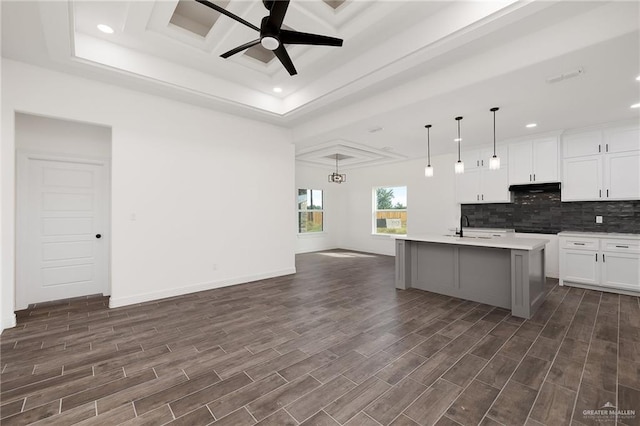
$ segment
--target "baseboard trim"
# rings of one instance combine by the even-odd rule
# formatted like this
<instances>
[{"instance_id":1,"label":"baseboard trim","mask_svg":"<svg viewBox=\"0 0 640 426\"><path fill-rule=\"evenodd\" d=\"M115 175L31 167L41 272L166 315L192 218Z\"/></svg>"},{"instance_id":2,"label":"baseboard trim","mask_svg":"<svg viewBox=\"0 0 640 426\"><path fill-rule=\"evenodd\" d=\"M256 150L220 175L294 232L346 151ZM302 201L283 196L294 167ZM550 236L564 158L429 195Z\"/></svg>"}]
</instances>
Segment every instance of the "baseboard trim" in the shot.
<instances>
[{"instance_id":1,"label":"baseboard trim","mask_svg":"<svg viewBox=\"0 0 640 426\"><path fill-rule=\"evenodd\" d=\"M17 323L16 316L15 314L10 314L10 315L3 317L2 320L1 328L0 333L6 329L16 327Z\"/></svg>"},{"instance_id":2,"label":"baseboard trim","mask_svg":"<svg viewBox=\"0 0 640 426\"><path fill-rule=\"evenodd\" d=\"M194 284L185 287L175 288L154 292L146 293L120 298L111 296L109 304L110 309L163 299L197 292L235 285L249 283L255 281L282 276L288 275L297 273L295 267L264 273L233 278L224 280Z\"/></svg>"}]
</instances>

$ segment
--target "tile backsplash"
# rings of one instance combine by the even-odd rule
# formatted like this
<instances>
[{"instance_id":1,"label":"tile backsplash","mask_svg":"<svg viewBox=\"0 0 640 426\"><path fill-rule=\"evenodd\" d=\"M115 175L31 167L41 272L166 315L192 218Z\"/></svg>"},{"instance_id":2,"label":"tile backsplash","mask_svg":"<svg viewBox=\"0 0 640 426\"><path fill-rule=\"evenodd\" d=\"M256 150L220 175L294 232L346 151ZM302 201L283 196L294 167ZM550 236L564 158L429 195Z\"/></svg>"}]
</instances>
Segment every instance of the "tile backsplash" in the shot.
<instances>
[{"instance_id":1,"label":"tile backsplash","mask_svg":"<svg viewBox=\"0 0 640 426\"><path fill-rule=\"evenodd\" d=\"M518 232L554 234L563 231L640 233L640 201L606 201L584 202L561 202L560 192L533 193L523 192L516 192L512 194L512 203L484 204L463 204L461 207L462 215L468 215L471 227L498 228L514 229ZM595 223L595 216L603 216L603 224Z\"/></svg>"}]
</instances>

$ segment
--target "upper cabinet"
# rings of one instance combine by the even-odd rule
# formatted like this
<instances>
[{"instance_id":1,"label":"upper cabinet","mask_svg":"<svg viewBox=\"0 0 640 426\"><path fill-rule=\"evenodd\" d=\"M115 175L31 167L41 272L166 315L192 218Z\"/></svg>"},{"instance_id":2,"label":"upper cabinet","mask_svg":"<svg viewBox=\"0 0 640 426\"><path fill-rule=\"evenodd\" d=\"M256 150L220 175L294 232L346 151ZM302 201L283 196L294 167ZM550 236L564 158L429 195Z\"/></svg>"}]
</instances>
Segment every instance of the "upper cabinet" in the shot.
<instances>
[{"instance_id":1,"label":"upper cabinet","mask_svg":"<svg viewBox=\"0 0 640 426\"><path fill-rule=\"evenodd\" d=\"M487 148L471 150L466 151L461 154L461 158L464 163L465 168L465 172L456 176L456 202L463 204L494 203L501 203L510 202L510 194L508 190L508 157L506 147L496 147L496 155L501 159L501 166L499 170L489 170L489 160L493 155L493 148Z\"/></svg>"},{"instance_id":2,"label":"upper cabinet","mask_svg":"<svg viewBox=\"0 0 640 426\"><path fill-rule=\"evenodd\" d=\"M563 176L562 201L599 201L640 199L640 127L631 125L612 128L595 129L564 135L562 139L563 149Z\"/></svg>"},{"instance_id":3,"label":"upper cabinet","mask_svg":"<svg viewBox=\"0 0 640 426\"><path fill-rule=\"evenodd\" d=\"M509 185L536 183L555 182L559 181L558 170L558 141L557 137L553 136L519 142L509 145L509 152L508 159L510 167L508 175Z\"/></svg>"}]
</instances>

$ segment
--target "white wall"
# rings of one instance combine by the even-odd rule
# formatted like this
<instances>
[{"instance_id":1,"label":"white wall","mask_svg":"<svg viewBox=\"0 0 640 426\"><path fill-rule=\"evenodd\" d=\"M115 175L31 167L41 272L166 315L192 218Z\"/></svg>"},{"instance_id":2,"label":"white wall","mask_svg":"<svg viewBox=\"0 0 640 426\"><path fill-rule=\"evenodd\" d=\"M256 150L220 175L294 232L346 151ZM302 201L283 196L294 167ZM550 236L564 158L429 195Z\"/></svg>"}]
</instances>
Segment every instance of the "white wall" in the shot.
<instances>
[{"instance_id":1,"label":"white wall","mask_svg":"<svg viewBox=\"0 0 640 426\"><path fill-rule=\"evenodd\" d=\"M15 113L15 143L16 149L37 152L41 152L92 158L111 158L111 128L104 126L58 119L21 113Z\"/></svg>"},{"instance_id":2,"label":"white wall","mask_svg":"<svg viewBox=\"0 0 640 426\"><path fill-rule=\"evenodd\" d=\"M432 157L432 165L434 169L434 177L426 179L424 175L426 160L414 160L373 167L345 170L348 180L344 187L346 191L344 198L346 216L343 225L342 237L339 242L341 247L349 249L388 255L395 255L394 239L388 236L372 235L373 188L381 186L407 186L407 233L412 234L423 234L427 233L444 234L451 228L456 227L459 220L460 208L455 202L453 165L456 159L453 154Z\"/></svg>"},{"instance_id":3,"label":"white wall","mask_svg":"<svg viewBox=\"0 0 640 426\"><path fill-rule=\"evenodd\" d=\"M309 166L296 161L296 188L305 189L318 189L323 191L323 201L324 207L323 222L323 232L319 233L297 234L297 227L295 228L297 236L296 247L296 253L302 253L339 248L340 239L342 232L342 225L345 215L343 195L347 190L348 183L342 184L328 183L328 176L333 170ZM294 209L297 207L294 202Z\"/></svg>"},{"instance_id":4,"label":"white wall","mask_svg":"<svg viewBox=\"0 0 640 426\"><path fill-rule=\"evenodd\" d=\"M295 197L294 152L290 132L282 128L55 72L5 59L2 64L2 141L0 146L2 218L2 327L12 326L14 308L15 148L14 120L16 111L108 126L112 127L112 307L273 276L293 273L295 269L295 236L290 230L295 228L295 214L291 207Z\"/></svg>"},{"instance_id":5,"label":"white wall","mask_svg":"<svg viewBox=\"0 0 640 426\"><path fill-rule=\"evenodd\" d=\"M395 163L389 165L364 168L347 171L348 183L343 186L344 192L345 215L342 236L338 241L338 247L368 252L390 255L395 255L394 239L388 236L372 235L372 191L375 186L407 186L407 233L412 234L449 234L451 229L459 227L460 205L455 202L455 175L453 170L456 159L454 154L433 157L434 176L430 179L424 176L425 160L414 160ZM558 278L559 271L558 239L556 235L536 234L523 234L517 233L516 237L531 238L543 238L551 240L546 247L546 262L547 276Z\"/></svg>"}]
</instances>

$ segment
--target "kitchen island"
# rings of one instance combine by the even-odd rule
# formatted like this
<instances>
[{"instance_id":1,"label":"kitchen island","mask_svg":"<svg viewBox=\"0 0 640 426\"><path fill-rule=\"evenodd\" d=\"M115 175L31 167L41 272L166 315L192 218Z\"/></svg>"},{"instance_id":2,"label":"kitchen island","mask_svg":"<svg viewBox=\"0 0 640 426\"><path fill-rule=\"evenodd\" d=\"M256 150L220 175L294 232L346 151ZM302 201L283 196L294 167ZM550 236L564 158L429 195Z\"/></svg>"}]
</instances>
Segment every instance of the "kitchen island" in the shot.
<instances>
[{"instance_id":1,"label":"kitchen island","mask_svg":"<svg viewBox=\"0 0 640 426\"><path fill-rule=\"evenodd\" d=\"M415 288L509 309L515 317L530 318L544 301L545 267L545 245L550 240L534 238L518 238L510 236L498 238L427 235L401 236L396 238L396 288L401 289Z\"/></svg>"}]
</instances>

